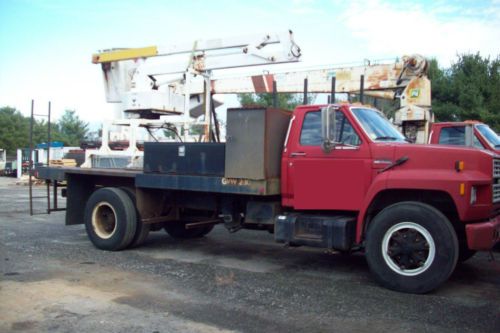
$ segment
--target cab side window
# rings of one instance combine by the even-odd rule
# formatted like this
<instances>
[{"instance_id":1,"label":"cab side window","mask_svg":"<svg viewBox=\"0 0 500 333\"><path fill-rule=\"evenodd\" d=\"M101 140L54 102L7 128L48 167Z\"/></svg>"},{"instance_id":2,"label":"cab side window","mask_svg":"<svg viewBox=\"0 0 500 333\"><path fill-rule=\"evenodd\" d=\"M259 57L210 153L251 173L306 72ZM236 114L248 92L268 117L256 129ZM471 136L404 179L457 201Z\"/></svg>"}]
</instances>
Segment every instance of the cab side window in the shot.
<instances>
[{"instance_id":1,"label":"cab side window","mask_svg":"<svg viewBox=\"0 0 500 333\"><path fill-rule=\"evenodd\" d=\"M485 147L483 145L479 140L475 134L473 136L473 146L476 148L481 149L485 149Z\"/></svg>"},{"instance_id":2,"label":"cab side window","mask_svg":"<svg viewBox=\"0 0 500 333\"><path fill-rule=\"evenodd\" d=\"M335 112L336 126L336 133L333 133L333 127L331 127L331 133L331 137L335 137L335 142L339 142L343 144L349 145L356 146L360 145L360 139L353 127L349 121L341 111ZM330 120L330 124L332 123Z\"/></svg>"},{"instance_id":3,"label":"cab side window","mask_svg":"<svg viewBox=\"0 0 500 333\"><path fill-rule=\"evenodd\" d=\"M445 127L441 129L439 140L439 144L456 145L465 145L465 127L461 126L456 126L458 127Z\"/></svg>"},{"instance_id":4,"label":"cab side window","mask_svg":"<svg viewBox=\"0 0 500 333\"><path fill-rule=\"evenodd\" d=\"M317 146L321 145L322 141L321 134L321 112L317 111L311 111L313 112L308 112L305 116L301 132L300 140L300 144L306 146Z\"/></svg>"},{"instance_id":5,"label":"cab side window","mask_svg":"<svg viewBox=\"0 0 500 333\"><path fill-rule=\"evenodd\" d=\"M311 111L306 114L304 120L301 132L300 140L300 144L304 146L318 146L322 144L321 131L321 111ZM331 127L331 137L335 138L335 141L348 145L352 145L356 146L360 144L360 139L351 124L342 112L339 111L335 112L336 126L336 130L333 134L333 127ZM331 125L334 121L330 121Z\"/></svg>"}]
</instances>

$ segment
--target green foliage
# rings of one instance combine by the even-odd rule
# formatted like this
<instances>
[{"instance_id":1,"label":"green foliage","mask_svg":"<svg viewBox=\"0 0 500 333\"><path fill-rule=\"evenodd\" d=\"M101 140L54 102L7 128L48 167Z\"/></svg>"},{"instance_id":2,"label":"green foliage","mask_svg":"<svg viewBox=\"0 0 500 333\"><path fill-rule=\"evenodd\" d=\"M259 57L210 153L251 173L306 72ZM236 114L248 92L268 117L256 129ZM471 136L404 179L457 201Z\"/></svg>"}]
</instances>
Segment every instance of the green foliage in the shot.
<instances>
[{"instance_id":1,"label":"green foliage","mask_svg":"<svg viewBox=\"0 0 500 333\"><path fill-rule=\"evenodd\" d=\"M166 138L173 139L173 140L177 139L177 137L175 133L171 130L163 130L163 134Z\"/></svg>"},{"instance_id":2,"label":"green foliage","mask_svg":"<svg viewBox=\"0 0 500 333\"><path fill-rule=\"evenodd\" d=\"M244 94L238 94L237 98L240 103L243 107L261 106L268 107L273 107L273 94L269 93L255 94L246 93ZM283 93L278 95L278 107L283 109L292 110L298 105L302 104L302 96L297 94ZM314 100L315 96L308 95L310 102Z\"/></svg>"},{"instance_id":3,"label":"green foliage","mask_svg":"<svg viewBox=\"0 0 500 333\"><path fill-rule=\"evenodd\" d=\"M6 149L9 154L13 154L17 148L25 148L29 146L30 121L30 117L24 117L16 108L5 106L7 107L0 107L0 148ZM51 141L62 141L66 146L79 146L81 141L84 139L88 131L88 124L80 120L74 111L67 110L57 123L51 123ZM33 144L47 142L48 137L48 122L43 119L36 119L33 125Z\"/></svg>"},{"instance_id":4,"label":"green foliage","mask_svg":"<svg viewBox=\"0 0 500 333\"><path fill-rule=\"evenodd\" d=\"M63 143L68 146L79 146L81 141L84 140L88 132L88 123L86 123L80 119L74 110L66 110L62 117L60 119L57 125L58 132L61 134Z\"/></svg>"},{"instance_id":5,"label":"green foliage","mask_svg":"<svg viewBox=\"0 0 500 333\"><path fill-rule=\"evenodd\" d=\"M6 149L9 154L11 154L18 148L27 147L29 143L28 132L29 134L29 122L17 109L10 107L2 107L0 110L0 148Z\"/></svg>"},{"instance_id":6,"label":"green foliage","mask_svg":"<svg viewBox=\"0 0 500 333\"><path fill-rule=\"evenodd\" d=\"M500 132L500 58L493 60L487 58L483 58L478 54L466 54L458 56L458 61L452 65L449 69L440 69L436 60L431 60L429 68L429 77L432 83L432 100L433 110L436 116L437 121L450 121L479 120L489 124L495 131Z\"/></svg>"}]
</instances>

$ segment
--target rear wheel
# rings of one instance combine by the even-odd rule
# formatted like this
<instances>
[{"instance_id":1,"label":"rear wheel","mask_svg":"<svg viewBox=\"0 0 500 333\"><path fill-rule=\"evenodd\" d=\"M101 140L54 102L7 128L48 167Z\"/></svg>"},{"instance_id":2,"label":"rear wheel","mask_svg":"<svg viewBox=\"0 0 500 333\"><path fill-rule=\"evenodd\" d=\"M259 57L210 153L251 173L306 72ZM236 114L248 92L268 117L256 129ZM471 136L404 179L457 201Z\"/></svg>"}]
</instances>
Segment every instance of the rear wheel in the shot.
<instances>
[{"instance_id":1,"label":"rear wheel","mask_svg":"<svg viewBox=\"0 0 500 333\"><path fill-rule=\"evenodd\" d=\"M136 221L137 225L135 234L129 246L127 247L131 248L136 247L142 245L146 239L149 234L150 230L150 224L144 224L141 219L140 215L136 207L136 197L135 192L131 189L123 187L122 190L126 192L129 197L132 201L136 210L136 217L137 217Z\"/></svg>"},{"instance_id":2,"label":"rear wheel","mask_svg":"<svg viewBox=\"0 0 500 333\"><path fill-rule=\"evenodd\" d=\"M456 265L459 253L458 241L454 229L446 217L439 211L431 206L417 202L402 202L387 207L376 216L368 228L366 248L366 257L371 270L376 280L385 287L394 290L412 293L426 293L436 288L449 278Z\"/></svg>"},{"instance_id":3,"label":"rear wheel","mask_svg":"<svg viewBox=\"0 0 500 333\"><path fill-rule=\"evenodd\" d=\"M99 249L113 251L121 250L128 246L132 241L136 230L136 222L137 218L135 206L131 199L122 189L114 188L101 188L93 193L88 200L85 207L84 220L87 234L92 243Z\"/></svg>"}]
</instances>

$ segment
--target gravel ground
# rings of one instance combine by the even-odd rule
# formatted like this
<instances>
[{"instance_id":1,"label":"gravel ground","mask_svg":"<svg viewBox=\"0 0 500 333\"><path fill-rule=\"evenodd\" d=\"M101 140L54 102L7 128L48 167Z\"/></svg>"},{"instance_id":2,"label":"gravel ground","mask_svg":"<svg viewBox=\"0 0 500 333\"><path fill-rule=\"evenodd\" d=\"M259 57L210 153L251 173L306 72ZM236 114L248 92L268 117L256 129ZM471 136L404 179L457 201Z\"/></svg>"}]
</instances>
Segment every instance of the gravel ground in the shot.
<instances>
[{"instance_id":1,"label":"gravel ground","mask_svg":"<svg viewBox=\"0 0 500 333\"><path fill-rule=\"evenodd\" d=\"M466 263L459 266L448 282L435 292L425 295L411 295L393 292L380 287L372 280L363 255L345 255L304 248L287 248L275 243L271 234L255 231L242 231L230 235L221 225L201 240L176 241L163 232L151 233L143 247L120 252L105 252L95 249L88 240L83 225L64 227L64 213L28 216L27 186L19 186L11 179L0 177L0 332L288 332L500 332L500 253L496 253L497 261L489 261L489 253L480 253ZM45 203L39 200L34 207L41 212ZM39 195L44 191L40 186L35 192Z\"/></svg>"}]
</instances>

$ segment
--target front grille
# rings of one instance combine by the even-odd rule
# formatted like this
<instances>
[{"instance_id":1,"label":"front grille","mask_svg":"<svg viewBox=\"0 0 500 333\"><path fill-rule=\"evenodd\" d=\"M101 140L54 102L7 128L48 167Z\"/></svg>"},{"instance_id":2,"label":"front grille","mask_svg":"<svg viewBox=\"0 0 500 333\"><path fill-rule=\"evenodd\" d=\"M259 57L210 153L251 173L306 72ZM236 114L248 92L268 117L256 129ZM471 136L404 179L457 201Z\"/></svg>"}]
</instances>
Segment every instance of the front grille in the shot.
<instances>
[{"instance_id":1,"label":"front grille","mask_svg":"<svg viewBox=\"0 0 500 333\"><path fill-rule=\"evenodd\" d=\"M492 203L496 203L500 202L500 179L497 178L500 178L500 159L496 158L493 158L493 166L492 174L493 178L492 193Z\"/></svg>"},{"instance_id":2,"label":"front grille","mask_svg":"<svg viewBox=\"0 0 500 333\"><path fill-rule=\"evenodd\" d=\"M493 158L493 178L500 178L500 159Z\"/></svg>"},{"instance_id":3,"label":"front grille","mask_svg":"<svg viewBox=\"0 0 500 333\"><path fill-rule=\"evenodd\" d=\"M500 184L495 184L491 187L493 187L493 203L495 203L500 202Z\"/></svg>"}]
</instances>

